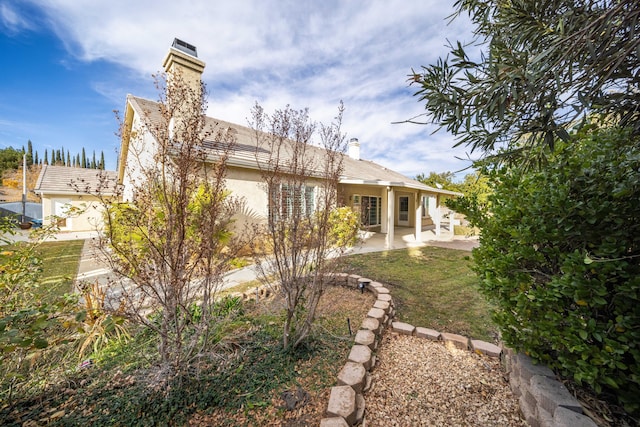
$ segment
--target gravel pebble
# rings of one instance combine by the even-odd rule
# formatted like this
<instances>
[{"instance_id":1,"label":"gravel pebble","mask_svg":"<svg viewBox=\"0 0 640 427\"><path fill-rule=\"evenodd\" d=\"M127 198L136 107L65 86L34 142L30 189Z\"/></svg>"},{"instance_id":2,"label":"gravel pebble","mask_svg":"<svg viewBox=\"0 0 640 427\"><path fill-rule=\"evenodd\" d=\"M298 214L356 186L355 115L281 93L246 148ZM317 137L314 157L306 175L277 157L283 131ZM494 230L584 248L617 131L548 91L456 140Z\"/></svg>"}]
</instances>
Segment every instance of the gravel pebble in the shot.
<instances>
[{"instance_id":1,"label":"gravel pebble","mask_svg":"<svg viewBox=\"0 0 640 427\"><path fill-rule=\"evenodd\" d=\"M366 404L365 425L369 427L382 426L441 426L446 425L469 426L527 426L521 417L517 399L512 394L498 359L455 348L452 344L427 340L413 336L401 335L389 332L384 337L378 355L379 364L373 370L373 386L365 395Z\"/></svg>"}]
</instances>

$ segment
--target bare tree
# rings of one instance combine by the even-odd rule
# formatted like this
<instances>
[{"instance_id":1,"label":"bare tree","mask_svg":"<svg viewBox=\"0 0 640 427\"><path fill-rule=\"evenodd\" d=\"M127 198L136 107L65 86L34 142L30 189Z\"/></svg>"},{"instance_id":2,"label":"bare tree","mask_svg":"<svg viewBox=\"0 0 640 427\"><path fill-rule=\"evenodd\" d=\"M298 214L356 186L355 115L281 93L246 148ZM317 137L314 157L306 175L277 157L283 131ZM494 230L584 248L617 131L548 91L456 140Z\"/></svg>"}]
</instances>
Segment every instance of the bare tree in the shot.
<instances>
[{"instance_id":1,"label":"bare tree","mask_svg":"<svg viewBox=\"0 0 640 427\"><path fill-rule=\"evenodd\" d=\"M232 196L225 186L226 162L235 142L233 133L221 131L205 117L205 87L192 87L178 74L156 78L160 99L153 109L143 112L141 126L129 129L123 124L121 130L129 141L126 166L134 189L132 202L115 203L105 197L106 228L102 244L111 267L119 279L117 289L111 289L112 295L118 295L129 317L156 331L159 336L159 353L166 376L183 371L204 349L214 318L212 307L224 274L231 269L230 261L245 243L233 225L233 216L242 208L242 201Z\"/></svg>"},{"instance_id":2,"label":"bare tree","mask_svg":"<svg viewBox=\"0 0 640 427\"><path fill-rule=\"evenodd\" d=\"M269 212L264 231L268 249L255 257L259 279L269 284L277 284L286 304L286 316L284 325L283 342L284 347L297 347L310 332L316 313L316 308L323 293L327 273L344 249L347 241L336 239L333 229L338 193L338 185L343 166L343 154L346 141L340 130L343 111L341 103L335 122L328 126L315 124L309 119L308 110L294 110L287 106L284 110L278 110L270 116L257 104L252 111L251 125L256 139L256 157L269 197ZM320 146L313 145L313 138L319 127ZM351 228L354 236L357 232L357 225Z\"/></svg>"}]
</instances>

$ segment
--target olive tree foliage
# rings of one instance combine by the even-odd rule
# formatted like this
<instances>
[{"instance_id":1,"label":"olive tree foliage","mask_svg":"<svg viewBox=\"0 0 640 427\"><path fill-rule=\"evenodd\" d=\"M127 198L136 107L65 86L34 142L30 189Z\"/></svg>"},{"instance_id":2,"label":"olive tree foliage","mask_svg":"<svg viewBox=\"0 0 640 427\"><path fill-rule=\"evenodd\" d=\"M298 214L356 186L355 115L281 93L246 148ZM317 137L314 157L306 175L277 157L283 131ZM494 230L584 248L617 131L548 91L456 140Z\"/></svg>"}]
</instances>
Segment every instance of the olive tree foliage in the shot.
<instances>
[{"instance_id":1,"label":"olive tree foliage","mask_svg":"<svg viewBox=\"0 0 640 427\"><path fill-rule=\"evenodd\" d=\"M182 372L205 352L211 328L215 325L214 300L225 273L231 269L231 262L239 247L245 244L243 235L233 228L233 217L242 207L242 201L232 196L225 184L226 162L235 142L233 134L222 130L205 118L205 86L191 87L179 74L157 77L156 82L160 95L156 110L146 112L146 120L137 128L127 129L124 123L121 128L124 137L130 139L126 169L131 172L134 198L130 202L111 203L112 199L105 197L106 227L102 243L106 257L118 280L111 284L108 298L117 298L128 317L154 330L159 335L159 355L167 376Z\"/></svg>"},{"instance_id":2,"label":"olive tree foliage","mask_svg":"<svg viewBox=\"0 0 640 427\"><path fill-rule=\"evenodd\" d=\"M474 27L475 39L467 44L460 42L450 43L450 55L411 74L411 83L418 87L416 94L425 104L425 119L458 136L456 145L463 145L503 160L523 159L529 163L544 158L545 150L530 150L538 145L553 149L556 140L569 141L570 129L581 122L589 114L607 118L605 122L640 131L640 2L615 0L554 0L540 1L518 0L458 0L455 4L456 11L453 17L468 14Z\"/></svg>"},{"instance_id":3,"label":"olive tree foliage","mask_svg":"<svg viewBox=\"0 0 640 427\"><path fill-rule=\"evenodd\" d=\"M317 305L323 293L327 277L339 256L357 233L358 225L357 216L336 210L338 199L338 185L343 166L345 139L340 129L343 109L341 104L336 120L330 125L318 125L310 120L308 110L294 110L288 106L269 115L258 104L253 108L251 124L256 142L256 157L268 196L269 210L262 236L266 241L266 250L255 258L260 279L269 284L277 283L286 305L286 311L283 330L283 347L295 348L309 335L315 318ZM315 134L319 133L319 145L313 145Z\"/></svg>"}]
</instances>

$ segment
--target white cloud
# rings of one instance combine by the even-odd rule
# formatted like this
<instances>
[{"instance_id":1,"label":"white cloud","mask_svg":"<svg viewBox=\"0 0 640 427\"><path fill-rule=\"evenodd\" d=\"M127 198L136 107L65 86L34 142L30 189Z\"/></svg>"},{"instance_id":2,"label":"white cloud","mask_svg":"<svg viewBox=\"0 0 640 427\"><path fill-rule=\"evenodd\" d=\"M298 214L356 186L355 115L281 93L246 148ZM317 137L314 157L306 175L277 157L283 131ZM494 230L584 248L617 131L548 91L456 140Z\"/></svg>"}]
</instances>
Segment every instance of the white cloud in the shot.
<instances>
[{"instance_id":1,"label":"white cloud","mask_svg":"<svg viewBox=\"0 0 640 427\"><path fill-rule=\"evenodd\" d=\"M9 2L0 4L0 29L2 28L10 34L15 34L24 30L29 30L34 28L34 23L25 16L19 13Z\"/></svg>"},{"instance_id":2,"label":"white cloud","mask_svg":"<svg viewBox=\"0 0 640 427\"><path fill-rule=\"evenodd\" d=\"M126 92L139 93L140 78L158 70L174 36L197 46L199 57L207 63L204 78L210 89L209 113L213 116L245 125L254 101L259 101L268 111L290 104L295 108L309 107L314 119L328 123L335 115L339 99L345 101L345 130L352 137L358 137L363 145L362 155L408 175L442 169L443 164L453 171L465 166L454 159L454 155L464 156L464 150L451 150L453 138L443 133L432 137L430 128L413 125L394 125L390 122L404 120L421 113L423 109L407 86L407 76L412 69L431 63L448 52L444 47L446 40L471 39L465 19L447 25L445 18L453 12L451 4L436 0L410 4L401 0L321 1L236 0L232 2L147 0L30 0L46 13L51 26L70 52L83 61L104 60L131 69L139 78L118 82L97 77L92 86L109 98L116 97L120 89L109 89L109 84L119 88L128 83L132 85ZM151 80L147 78L144 84L152 88Z\"/></svg>"}]
</instances>

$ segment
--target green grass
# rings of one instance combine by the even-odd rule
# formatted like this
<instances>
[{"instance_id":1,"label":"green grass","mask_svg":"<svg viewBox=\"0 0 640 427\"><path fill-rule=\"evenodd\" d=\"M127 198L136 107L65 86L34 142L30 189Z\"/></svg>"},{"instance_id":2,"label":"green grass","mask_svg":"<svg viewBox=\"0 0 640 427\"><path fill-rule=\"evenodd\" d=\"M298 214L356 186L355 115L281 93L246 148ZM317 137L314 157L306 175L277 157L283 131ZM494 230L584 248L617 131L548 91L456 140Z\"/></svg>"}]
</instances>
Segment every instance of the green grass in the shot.
<instances>
[{"instance_id":1,"label":"green grass","mask_svg":"<svg viewBox=\"0 0 640 427\"><path fill-rule=\"evenodd\" d=\"M470 267L471 263L469 252L433 247L424 247L354 255L345 258L345 271L363 276L384 283L390 290L396 304L398 320L417 326L430 328L443 332L455 333L492 342L496 339L497 329L491 319L490 311L491 307L479 292L477 285L478 279Z\"/></svg>"},{"instance_id":2,"label":"green grass","mask_svg":"<svg viewBox=\"0 0 640 427\"><path fill-rule=\"evenodd\" d=\"M85 240L73 240L69 241L43 242L38 249L38 253L42 260L42 270L41 284L45 286L51 296L61 295L71 292L73 283L78 270L82 248Z\"/></svg>"}]
</instances>

